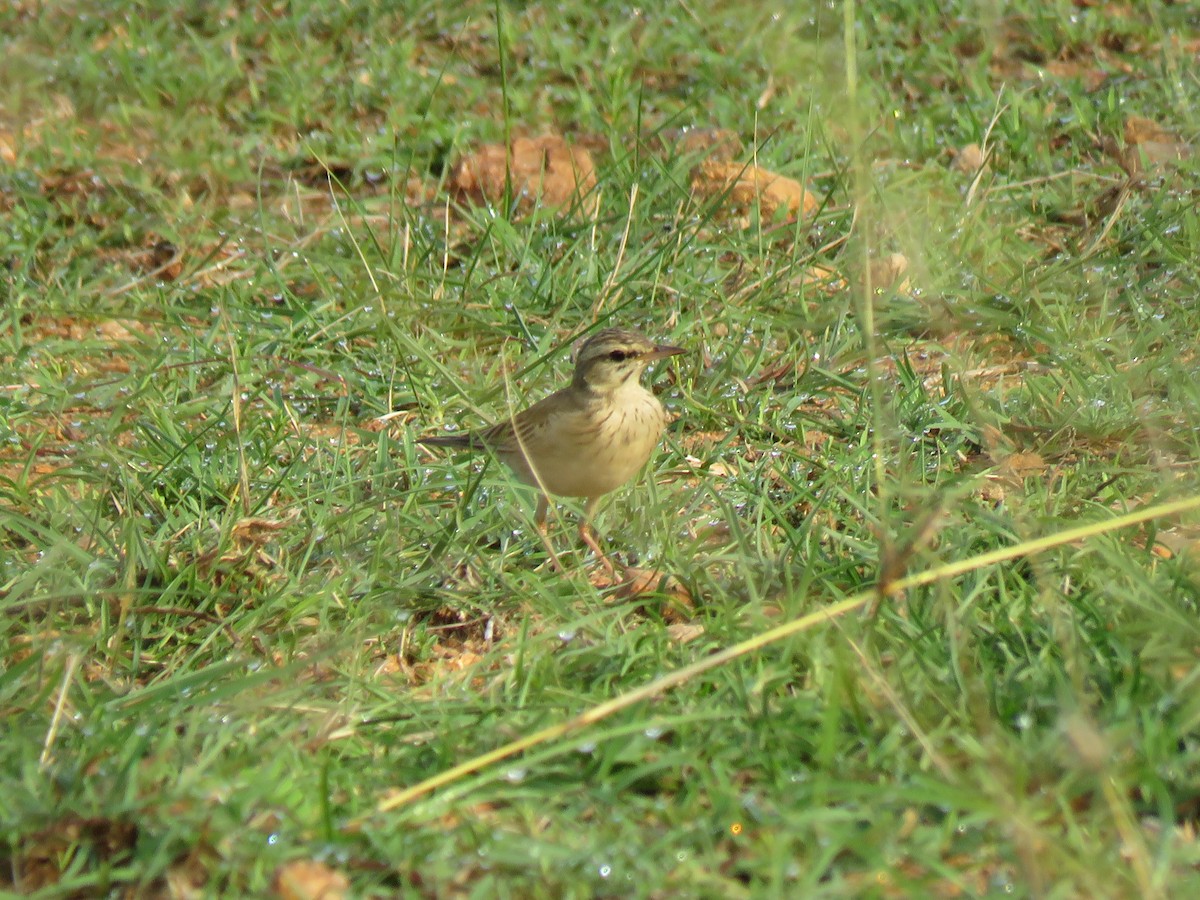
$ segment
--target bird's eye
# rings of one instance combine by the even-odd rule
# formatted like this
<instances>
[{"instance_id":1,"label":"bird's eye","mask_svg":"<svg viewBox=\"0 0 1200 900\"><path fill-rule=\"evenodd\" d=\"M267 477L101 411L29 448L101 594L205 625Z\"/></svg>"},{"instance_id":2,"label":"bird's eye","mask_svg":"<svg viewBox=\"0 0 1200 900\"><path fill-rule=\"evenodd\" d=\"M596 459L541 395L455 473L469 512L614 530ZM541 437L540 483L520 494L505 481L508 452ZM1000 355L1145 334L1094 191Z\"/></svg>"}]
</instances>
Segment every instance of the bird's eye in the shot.
<instances>
[{"instance_id":1,"label":"bird's eye","mask_svg":"<svg viewBox=\"0 0 1200 900\"><path fill-rule=\"evenodd\" d=\"M623 350L618 349L610 352L608 355L611 360L615 362L620 362L629 358L630 354Z\"/></svg>"}]
</instances>

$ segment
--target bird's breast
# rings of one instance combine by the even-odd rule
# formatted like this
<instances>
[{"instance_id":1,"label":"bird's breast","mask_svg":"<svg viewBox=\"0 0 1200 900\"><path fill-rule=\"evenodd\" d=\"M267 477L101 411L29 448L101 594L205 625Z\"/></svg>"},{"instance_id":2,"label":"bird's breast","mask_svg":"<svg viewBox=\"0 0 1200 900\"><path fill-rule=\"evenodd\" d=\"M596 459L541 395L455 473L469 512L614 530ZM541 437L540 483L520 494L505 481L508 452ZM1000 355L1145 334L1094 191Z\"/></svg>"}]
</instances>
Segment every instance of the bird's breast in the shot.
<instances>
[{"instance_id":1,"label":"bird's breast","mask_svg":"<svg viewBox=\"0 0 1200 900\"><path fill-rule=\"evenodd\" d=\"M596 497L616 489L632 478L647 461L659 442L666 423L665 411L656 397L638 384L634 389L624 388L609 397L596 398L558 417L548 425L543 439L528 442L520 458L509 461L526 480L539 485L550 493L565 496Z\"/></svg>"}]
</instances>

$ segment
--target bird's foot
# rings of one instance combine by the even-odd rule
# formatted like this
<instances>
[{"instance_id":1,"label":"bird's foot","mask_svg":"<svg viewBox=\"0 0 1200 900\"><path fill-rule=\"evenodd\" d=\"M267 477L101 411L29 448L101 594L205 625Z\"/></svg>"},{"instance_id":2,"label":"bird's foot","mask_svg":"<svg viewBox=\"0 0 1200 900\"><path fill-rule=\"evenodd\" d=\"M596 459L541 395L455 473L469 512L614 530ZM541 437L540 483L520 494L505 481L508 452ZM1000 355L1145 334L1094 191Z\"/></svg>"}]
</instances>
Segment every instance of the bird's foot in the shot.
<instances>
[{"instance_id":1,"label":"bird's foot","mask_svg":"<svg viewBox=\"0 0 1200 900\"><path fill-rule=\"evenodd\" d=\"M542 522L538 523L537 530L539 537L547 554L551 569L555 572L561 574L565 571L559 558L549 538L546 525Z\"/></svg>"},{"instance_id":2,"label":"bird's foot","mask_svg":"<svg viewBox=\"0 0 1200 900\"><path fill-rule=\"evenodd\" d=\"M580 525L580 536L582 541L595 555L607 578L609 585L616 585L624 581L624 567L621 565L621 574L619 578L617 566L602 549L596 536L593 531L587 524Z\"/></svg>"}]
</instances>

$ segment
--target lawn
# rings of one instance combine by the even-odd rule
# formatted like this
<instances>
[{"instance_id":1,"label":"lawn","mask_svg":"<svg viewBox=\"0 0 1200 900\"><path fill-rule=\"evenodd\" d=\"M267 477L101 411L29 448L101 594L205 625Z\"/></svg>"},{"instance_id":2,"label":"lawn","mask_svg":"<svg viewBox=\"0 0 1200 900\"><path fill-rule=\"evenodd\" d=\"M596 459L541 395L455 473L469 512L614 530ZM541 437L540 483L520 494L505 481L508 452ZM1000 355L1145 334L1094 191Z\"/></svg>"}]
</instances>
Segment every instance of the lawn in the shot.
<instances>
[{"instance_id":1,"label":"lawn","mask_svg":"<svg viewBox=\"0 0 1200 900\"><path fill-rule=\"evenodd\" d=\"M1200 893L1200 16L1185 3L884 0L876 3L369 3L176 4L84 1L0 8L0 759L0 889L40 897L740 897L1182 897ZM536 497L495 460L423 448L417 437L498 421L567 383L579 339L616 325L686 349L644 377L674 419L645 471L601 505L597 530L628 577L611 581L575 535L581 503L561 500L549 524L564 570L555 572L533 526Z\"/></svg>"}]
</instances>

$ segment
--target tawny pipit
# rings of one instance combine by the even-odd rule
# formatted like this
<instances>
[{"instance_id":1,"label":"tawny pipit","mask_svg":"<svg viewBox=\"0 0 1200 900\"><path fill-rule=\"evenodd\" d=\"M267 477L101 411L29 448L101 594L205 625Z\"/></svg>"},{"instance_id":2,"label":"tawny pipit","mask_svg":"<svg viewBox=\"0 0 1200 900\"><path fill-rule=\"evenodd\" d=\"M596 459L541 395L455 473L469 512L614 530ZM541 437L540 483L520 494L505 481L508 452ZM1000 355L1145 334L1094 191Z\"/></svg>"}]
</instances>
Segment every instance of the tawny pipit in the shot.
<instances>
[{"instance_id":1,"label":"tawny pipit","mask_svg":"<svg viewBox=\"0 0 1200 900\"><path fill-rule=\"evenodd\" d=\"M579 535L610 572L613 568L588 526L598 499L624 484L646 463L659 441L666 424L666 413L657 398L640 384L640 376L650 362L685 352L682 348L655 344L636 332L612 327L594 334L580 347L571 384L507 420L476 432L450 436L427 436L417 439L424 445L490 450L513 470L521 481L540 490L535 520L553 564L560 565L544 531L549 494L587 498Z\"/></svg>"}]
</instances>

